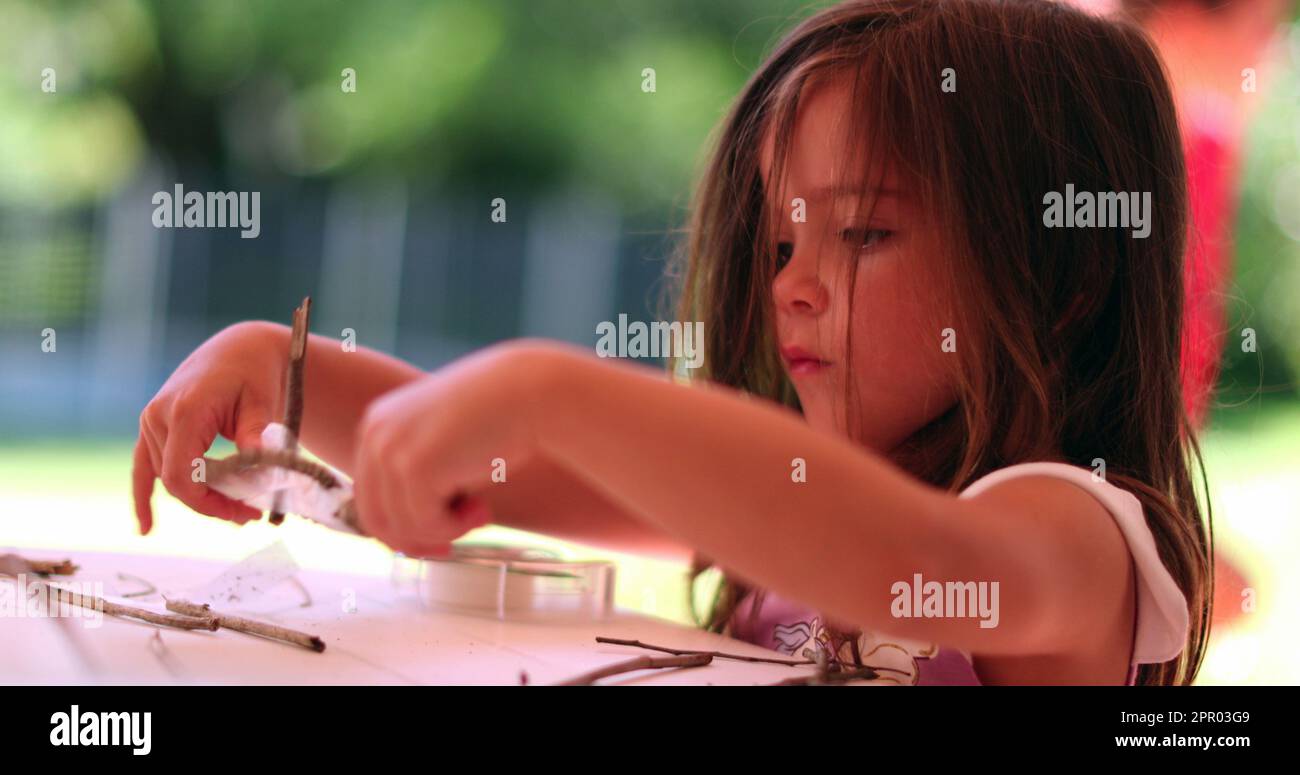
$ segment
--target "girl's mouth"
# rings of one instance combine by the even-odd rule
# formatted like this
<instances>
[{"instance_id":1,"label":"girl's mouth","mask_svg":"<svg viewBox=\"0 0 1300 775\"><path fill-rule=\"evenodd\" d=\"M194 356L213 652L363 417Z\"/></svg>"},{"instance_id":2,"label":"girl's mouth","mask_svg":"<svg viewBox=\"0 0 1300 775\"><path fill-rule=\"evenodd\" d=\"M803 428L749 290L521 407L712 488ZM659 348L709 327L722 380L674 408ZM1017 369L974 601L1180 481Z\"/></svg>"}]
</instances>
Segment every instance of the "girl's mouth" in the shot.
<instances>
[{"instance_id":1,"label":"girl's mouth","mask_svg":"<svg viewBox=\"0 0 1300 775\"><path fill-rule=\"evenodd\" d=\"M780 348L781 356L786 365L787 369L792 376L809 376L819 374L833 364L802 348L794 346Z\"/></svg>"}]
</instances>

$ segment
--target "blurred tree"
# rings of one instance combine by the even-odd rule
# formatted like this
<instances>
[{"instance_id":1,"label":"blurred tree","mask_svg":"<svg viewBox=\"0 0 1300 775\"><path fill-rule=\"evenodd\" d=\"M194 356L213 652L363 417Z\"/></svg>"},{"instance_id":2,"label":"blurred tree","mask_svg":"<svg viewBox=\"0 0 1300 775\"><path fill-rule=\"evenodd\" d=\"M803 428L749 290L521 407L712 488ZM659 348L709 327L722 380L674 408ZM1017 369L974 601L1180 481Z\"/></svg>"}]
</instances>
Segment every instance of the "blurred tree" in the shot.
<instances>
[{"instance_id":1,"label":"blurred tree","mask_svg":"<svg viewBox=\"0 0 1300 775\"><path fill-rule=\"evenodd\" d=\"M7 121L0 137L0 190L21 201L34 195L32 168L46 166L34 179L63 200L102 195L134 170L146 146L180 166L192 161L262 175L319 176L365 172L392 172L454 186L491 184L545 188L577 177L638 207L662 205L683 195L710 130L777 32L805 5L789 0L725 0L704 4L686 0L537 0L387 0L380 2L141 0L45 3L28 0L2 0L0 13L7 21L1 42L10 55L0 99ZM57 100L38 91L39 72L48 64L61 73ZM343 67L356 71L356 93L341 90ZM656 91L644 93L642 71L656 70Z\"/></svg>"}]
</instances>

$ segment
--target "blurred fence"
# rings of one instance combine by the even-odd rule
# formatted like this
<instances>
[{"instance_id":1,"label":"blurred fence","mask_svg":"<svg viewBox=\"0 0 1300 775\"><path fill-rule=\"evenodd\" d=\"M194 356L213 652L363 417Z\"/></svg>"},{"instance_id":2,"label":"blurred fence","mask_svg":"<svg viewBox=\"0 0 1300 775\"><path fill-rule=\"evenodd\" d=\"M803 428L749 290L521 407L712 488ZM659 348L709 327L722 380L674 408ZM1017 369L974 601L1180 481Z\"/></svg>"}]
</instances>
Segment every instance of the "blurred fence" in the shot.
<instances>
[{"instance_id":1,"label":"blurred fence","mask_svg":"<svg viewBox=\"0 0 1300 775\"><path fill-rule=\"evenodd\" d=\"M672 244L667 223L631 222L597 190L565 189L517 196L501 191L449 195L395 178L219 181L201 171L173 172L155 161L118 192L92 208L49 211L0 209L0 436L134 433L139 411L170 372L202 341L230 323L249 318L287 321L302 295L314 296L313 332L338 337L349 327L360 344L390 352L430 369L489 342L535 334L593 346L596 324L624 312L640 320L656 317L662 309L661 279ZM237 228L156 228L152 222L154 192L171 190L179 180L187 191L261 191L261 233L256 239L242 239ZM505 222L493 222L491 201L499 196L506 200ZM53 352L42 348L53 328Z\"/></svg>"}]
</instances>

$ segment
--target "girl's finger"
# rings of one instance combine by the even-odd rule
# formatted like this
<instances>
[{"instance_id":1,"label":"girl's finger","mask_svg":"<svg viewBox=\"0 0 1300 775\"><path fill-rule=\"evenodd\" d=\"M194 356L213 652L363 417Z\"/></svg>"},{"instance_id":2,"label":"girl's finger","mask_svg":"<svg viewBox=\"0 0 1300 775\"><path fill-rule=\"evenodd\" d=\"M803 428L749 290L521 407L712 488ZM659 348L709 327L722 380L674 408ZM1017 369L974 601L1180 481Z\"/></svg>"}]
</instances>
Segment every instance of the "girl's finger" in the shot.
<instances>
[{"instance_id":1,"label":"girl's finger","mask_svg":"<svg viewBox=\"0 0 1300 775\"><path fill-rule=\"evenodd\" d=\"M166 489L183 502L196 508L207 490L206 485L196 481L194 461L202 457L215 437L215 431L208 435L200 422L192 413L177 411L163 447L161 478Z\"/></svg>"},{"instance_id":2,"label":"girl's finger","mask_svg":"<svg viewBox=\"0 0 1300 775\"><path fill-rule=\"evenodd\" d=\"M441 543L441 533L445 532L445 527L438 523L442 515L436 505L440 502L430 494L429 482L418 475L393 476L393 499L402 510L402 520L398 523L400 531L408 535L417 536L426 541L431 536L438 538L437 543Z\"/></svg>"},{"instance_id":3,"label":"girl's finger","mask_svg":"<svg viewBox=\"0 0 1300 775\"><path fill-rule=\"evenodd\" d=\"M361 526L366 533L382 541L389 533L388 518L383 509L379 497L380 483L376 478L378 466L374 462L375 456L369 452L369 444L363 440L357 458L357 473L354 483L354 497Z\"/></svg>"},{"instance_id":4,"label":"girl's finger","mask_svg":"<svg viewBox=\"0 0 1300 775\"><path fill-rule=\"evenodd\" d=\"M156 477L145 436L141 435L137 440L133 456L132 474L134 507L141 535L147 535L151 530L153 522L151 499Z\"/></svg>"},{"instance_id":5,"label":"girl's finger","mask_svg":"<svg viewBox=\"0 0 1300 775\"><path fill-rule=\"evenodd\" d=\"M151 413L147 410L141 415L140 436L145 442L151 466L155 476L160 476L162 471L162 448L166 438L165 427L158 419L151 417Z\"/></svg>"},{"instance_id":6,"label":"girl's finger","mask_svg":"<svg viewBox=\"0 0 1300 775\"><path fill-rule=\"evenodd\" d=\"M453 516L461 526L468 530L487 525L492 521L493 515L486 499L476 496L460 494L452 499L451 510Z\"/></svg>"},{"instance_id":7,"label":"girl's finger","mask_svg":"<svg viewBox=\"0 0 1300 775\"><path fill-rule=\"evenodd\" d=\"M423 545L446 546L469 531L488 524L492 516L490 509L483 499L462 494L454 496L423 496L421 503L443 505L435 508L424 507L420 514L420 523L407 533Z\"/></svg>"},{"instance_id":8,"label":"girl's finger","mask_svg":"<svg viewBox=\"0 0 1300 775\"><path fill-rule=\"evenodd\" d=\"M270 413L264 406L241 406L235 433L233 439L238 449L243 450L260 448L262 433L272 420Z\"/></svg>"},{"instance_id":9,"label":"girl's finger","mask_svg":"<svg viewBox=\"0 0 1300 775\"><path fill-rule=\"evenodd\" d=\"M420 534L419 513L413 499L409 499L413 502L408 506L408 497L412 489L409 479L385 467L379 477L381 485L377 494L378 506L382 511L388 534L395 536L411 536Z\"/></svg>"},{"instance_id":10,"label":"girl's finger","mask_svg":"<svg viewBox=\"0 0 1300 775\"><path fill-rule=\"evenodd\" d=\"M203 487L201 494L197 500L185 502L192 509L200 513L238 523L242 525L249 521L258 519L263 515L260 511L238 501L223 495L209 488Z\"/></svg>"},{"instance_id":11,"label":"girl's finger","mask_svg":"<svg viewBox=\"0 0 1300 775\"><path fill-rule=\"evenodd\" d=\"M402 548L392 547L396 550L409 557L416 558L445 558L451 556L451 548L450 543L432 542L425 540L410 540L401 544Z\"/></svg>"},{"instance_id":12,"label":"girl's finger","mask_svg":"<svg viewBox=\"0 0 1300 775\"><path fill-rule=\"evenodd\" d=\"M261 512L209 489L204 481L196 481L194 462L202 457L217 434L214 428L207 426L204 419L191 414L179 414L170 432L163 453L163 482L168 491L194 510L207 515L239 522L257 518Z\"/></svg>"},{"instance_id":13,"label":"girl's finger","mask_svg":"<svg viewBox=\"0 0 1300 775\"><path fill-rule=\"evenodd\" d=\"M376 507L382 511L381 517L390 536L415 536L420 534L420 515L429 511L420 509L418 499L413 497L413 492L423 489L415 484L421 480L409 474L410 466L405 465L408 453L400 451L407 446L400 440L390 443L373 443L370 447L371 452L368 456L372 472L372 481L380 482L377 491L372 494Z\"/></svg>"}]
</instances>

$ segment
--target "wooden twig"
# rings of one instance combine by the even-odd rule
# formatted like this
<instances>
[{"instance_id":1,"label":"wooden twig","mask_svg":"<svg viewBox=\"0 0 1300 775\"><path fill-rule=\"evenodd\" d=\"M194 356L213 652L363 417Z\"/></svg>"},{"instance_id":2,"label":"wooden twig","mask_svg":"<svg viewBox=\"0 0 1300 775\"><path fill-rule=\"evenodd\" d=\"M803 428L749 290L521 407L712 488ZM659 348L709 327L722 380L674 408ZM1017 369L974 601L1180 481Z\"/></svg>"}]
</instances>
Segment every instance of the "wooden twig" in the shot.
<instances>
[{"instance_id":1,"label":"wooden twig","mask_svg":"<svg viewBox=\"0 0 1300 775\"><path fill-rule=\"evenodd\" d=\"M676 649L644 643L638 640L628 640L598 636L595 640L599 643L628 646L663 652L676 655L708 655L715 658L751 662L778 664L790 666L806 666L815 664L814 660L790 660L775 658L757 657L711 651Z\"/></svg>"},{"instance_id":2,"label":"wooden twig","mask_svg":"<svg viewBox=\"0 0 1300 775\"><path fill-rule=\"evenodd\" d=\"M877 671L881 668L863 667L833 672L824 672L820 670L815 675L790 678L771 684L773 686L821 685L847 683L856 680L872 680L880 677Z\"/></svg>"},{"instance_id":3,"label":"wooden twig","mask_svg":"<svg viewBox=\"0 0 1300 775\"><path fill-rule=\"evenodd\" d=\"M333 489L341 486L337 478L324 466L288 450L253 448L240 451L221 459L212 460L207 464L209 480L218 482L221 478L255 466L271 466L303 474L313 479L325 489Z\"/></svg>"},{"instance_id":4,"label":"wooden twig","mask_svg":"<svg viewBox=\"0 0 1300 775\"><path fill-rule=\"evenodd\" d=\"M167 609L183 615L198 617L203 616L213 617L220 627L276 640L304 647L319 653L325 651L325 643L318 637L277 625L212 611L208 604L197 604L182 600L166 600Z\"/></svg>"},{"instance_id":5,"label":"wooden twig","mask_svg":"<svg viewBox=\"0 0 1300 775\"><path fill-rule=\"evenodd\" d=\"M162 613L112 602L93 595L85 595L53 585L47 585L49 589L54 591L59 599L81 607L102 612L108 615L136 619L160 625L183 629L215 631L218 627L217 619L211 616L203 617Z\"/></svg>"},{"instance_id":6,"label":"wooden twig","mask_svg":"<svg viewBox=\"0 0 1300 775\"><path fill-rule=\"evenodd\" d=\"M636 671L650 669L698 667L710 664L713 658L712 654L703 653L677 656L663 657L641 656L584 673L574 678L553 685L558 686L580 686L591 685L601 678Z\"/></svg>"},{"instance_id":7,"label":"wooden twig","mask_svg":"<svg viewBox=\"0 0 1300 775\"><path fill-rule=\"evenodd\" d=\"M287 451L296 452L301 428L304 398L303 379L310 317L311 299L308 295L294 312L288 364L286 371L284 404L282 422L288 430ZM278 525L282 523L284 515L281 509L281 497L277 493L269 519L271 524Z\"/></svg>"},{"instance_id":8,"label":"wooden twig","mask_svg":"<svg viewBox=\"0 0 1300 775\"><path fill-rule=\"evenodd\" d=\"M30 559L14 554L5 554L4 558L12 558L24 564L30 573L41 576L58 575L73 575L80 568L69 559L59 561Z\"/></svg>"},{"instance_id":9,"label":"wooden twig","mask_svg":"<svg viewBox=\"0 0 1300 775\"><path fill-rule=\"evenodd\" d=\"M677 649L644 643L638 640L628 640L598 636L595 640L599 643L628 646L663 652L676 655L706 655L721 659L795 666L817 666L817 671L812 675L787 679L770 685L812 685L841 683L857 680L868 680L878 678L881 671L894 672L904 676L907 671L895 668L865 665L860 664L854 667L832 671L824 651L818 651L819 660L787 660L776 658L754 657L714 651L705 651Z\"/></svg>"},{"instance_id":10,"label":"wooden twig","mask_svg":"<svg viewBox=\"0 0 1300 775\"><path fill-rule=\"evenodd\" d=\"M276 467L304 474L326 489L332 489L342 486L336 476L326 467L290 451L254 448L237 452L224 458L208 461L208 480L214 482L245 469L259 465ZM360 524L353 499L346 499L335 516L360 535L366 535Z\"/></svg>"},{"instance_id":11,"label":"wooden twig","mask_svg":"<svg viewBox=\"0 0 1300 775\"><path fill-rule=\"evenodd\" d=\"M49 605L48 584L38 578L32 583L40 594L37 604L44 609L48 619L54 623L74 652L87 674L94 675L101 672L99 664L82 639L80 634L72 625L71 620L58 616L58 610L51 611ZM35 573L30 562L18 555L13 553L0 555L0 574L13 576L16 581L21 581L24 574ZM25 595L25 590L19 590L16 594Z\"/></svg>"}]
</instances>

